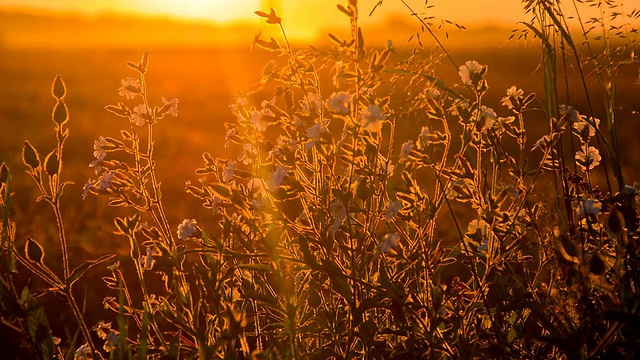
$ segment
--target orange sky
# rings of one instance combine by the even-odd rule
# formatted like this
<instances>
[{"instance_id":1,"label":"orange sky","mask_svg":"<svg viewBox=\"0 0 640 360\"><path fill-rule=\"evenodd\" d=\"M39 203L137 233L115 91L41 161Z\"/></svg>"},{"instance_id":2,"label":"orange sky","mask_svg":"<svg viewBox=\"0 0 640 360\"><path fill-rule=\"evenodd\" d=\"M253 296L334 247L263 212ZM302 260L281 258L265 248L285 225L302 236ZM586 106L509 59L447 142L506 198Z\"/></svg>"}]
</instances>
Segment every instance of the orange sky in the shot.
<instances>
[{"instance_id":1,"label":"orange sky","mask_svg":"<svg viewBox=\"0 0 640 360\"><path fill-rule=\"evenodd\" d=\"M289 31L295 32L300 37L312 36L320 29L344 24L344 20L336 8L336 3L346 3L346 0L0 0L0 7L17 7L24 8L93 14L120 12L156 15L166 15L224 22L255 19L254 11L273 6L284 16ZM425 0L406 0L416 11L465 24L501 22L511 24L522 18L521 3L517 0L432 0L428 2L434 8L425 8ZM379 20L390 14L408 14L408 11L399 0L385 0L372 19L368 19L368 14L378 0L359 0L364 22Z\"/></svg>"},{"instance_id":2,"label":"orange sky","mask_svg":"<svg viewBox=\"0 0 640 360\"><path fill-rule=\"evenodd\" d=\"M221 23L236 21L258 21L253 11L273 6L284 17L287 30L293 37L308 38L317 35L319 30L344 25L344 18L336 9L336 3L347 3L347 0L0 0L0 8L13 8L34 9L42 11L72 12L90 15L105 13L126 13L167 16L215 21ZM429 0L425 6L425 0L405 0L417 12L440 19L450 20L466 26L493 24L513 26L516 22L528 19L522 9L523 3L519 0ZM383 4L370 19L367 14L379 0L359 0L364 23L378 21L391 14L400 14L405 16L409 13L400 0L384 0ZM571 1L567 1L567 13L570 13ZM594 16L593 12L583 14L583 16Z\"/></svg>"}]
</instances>

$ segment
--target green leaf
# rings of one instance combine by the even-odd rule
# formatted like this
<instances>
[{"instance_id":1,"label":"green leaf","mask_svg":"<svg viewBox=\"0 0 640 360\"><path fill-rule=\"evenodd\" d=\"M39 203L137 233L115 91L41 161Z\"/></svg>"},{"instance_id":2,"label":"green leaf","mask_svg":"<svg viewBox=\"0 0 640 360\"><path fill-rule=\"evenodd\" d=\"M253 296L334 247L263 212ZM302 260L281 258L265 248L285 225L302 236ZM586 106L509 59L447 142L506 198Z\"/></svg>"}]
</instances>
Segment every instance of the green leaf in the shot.
<instances>
[{"instance_id":1,"label":"green leaf","mask_svg":"<svg viewBox=\"0 0 640 360\"><path fill-rule=\"evenodd\" d=\"M25 308L28 331L32 342L36 345L42 358L47 359L52 359L53 357L55 347L46 315L41 305L29 294L27 294L27 300L25 304Z\"/></svg>"}]
</instances>

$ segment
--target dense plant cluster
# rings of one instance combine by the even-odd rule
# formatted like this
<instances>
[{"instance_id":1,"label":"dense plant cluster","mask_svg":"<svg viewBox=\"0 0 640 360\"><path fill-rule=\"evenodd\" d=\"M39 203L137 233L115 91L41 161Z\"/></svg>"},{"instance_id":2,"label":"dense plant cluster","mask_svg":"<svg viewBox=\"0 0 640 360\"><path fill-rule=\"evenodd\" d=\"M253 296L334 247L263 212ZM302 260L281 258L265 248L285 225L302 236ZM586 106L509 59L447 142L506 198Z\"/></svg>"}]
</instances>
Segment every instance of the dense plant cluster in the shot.
<instances>
[{"instance_id":1,"label":"dense plant cluster","mask_svg":"<svg viewBox=\"0 0 640 360\"><path fill-rule=\"evenodd\" d=\"M57 101L52 116L59 145L44 158L26 141L22 157L42 196L55 212L64 267L60 275L47 264L44 249L35 239L27 239L23 250L17 247L9 212L11 175L4 163L0 171L2 207L2 319L32 342L34 354L44 358L202 358L570 358L639 356L640 242L637 211L637 186L624 181L616 121L615 85L617 72L625 65L636 64L634 29L615 25L617 4L601 3L603 17L593 21L606 39L599 43L584 30L585 47L576 44L558 1L524 1L532 22L524 24L520 37L533 36L542 44L541 71L546 92L540 97L513 86L504 90L500 104L487 104L489 68L474 59L457 65L446 51L430 56L419 48L392 65L395 52L392 42L383 49L365 48L356 0L337 6L350 23L350 38L332 36L330 49L292 50L276 11L255 13L280 30L282 40L255 38L255 45L275 55L263 70L259 89L229 106L237 121L226 125L225 148L234 155L225 159L203 153L204 164L185 186L186 192L201 200L211 217L170 224L157 175L155 151L154 131L166 116L178 117L178 99L150 99L146 84L150 56L146 52L139 63L127 63L136 76L123 78L119 93L125 101L105 108L127 125L120 138L100 137L94 144L93 178L86 183L83 193L109 197L109 203L133 215L114 218L115 233L129 240L130 257L116 262L111 254L70 269L64 226L58 205L66 184L61 178L63 147L68 136L64 81L56 76L51 93ZM573 62L584 79L592 73L603 87L606 115L601 121L588 108L585 115L560 100L558 58ZM16 270L31 272L47 284L40 292L60 293L74 313L80 331L74 339L56 339L32 289L19 289L13 280ZM86 323L72 287L90 268L106 268L105 281L112 294L101 304L114 315L94 325ZM540 139L528 139L526 122L532 112L545 112L549 132ZM447 85L435 71L441 60L453 63L461 81ZM429 23L414 15L430 35ZM164 288L148 286L161 278ZM614 38L625 38L620 47Z\"/></svg>"}]
</instances>

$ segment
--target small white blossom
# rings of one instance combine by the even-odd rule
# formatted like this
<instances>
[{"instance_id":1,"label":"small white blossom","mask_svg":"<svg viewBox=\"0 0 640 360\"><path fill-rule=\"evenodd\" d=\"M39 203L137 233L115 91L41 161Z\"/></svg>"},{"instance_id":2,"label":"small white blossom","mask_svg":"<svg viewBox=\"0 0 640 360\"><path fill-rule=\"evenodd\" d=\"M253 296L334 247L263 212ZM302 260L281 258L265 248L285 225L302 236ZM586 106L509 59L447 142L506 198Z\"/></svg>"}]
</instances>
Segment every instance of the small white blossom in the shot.
<instances>
[{"instance_id":1,"label":"small white blossom","mask_svg":"<svg viewBox=\"0 0 640 360\"><path fill-rule=\"evenodd\" d=\"M492 128L497 119L497 116L495 112L492 108L487 107L483 105L480 109L481 114L481 118L484 122L483 126L482 127L482 131L487 131L488 129Z\"/></svg>"},{"instance_id":2,"label":"small white blossom","mask_svg":"<svg viewBox=\"0 0 640 360\"><path fill-rule=\"evenodd\" d=\"M390 221L392 220L394 216L398 214L402 207L402 203L400 200L396 200L388 203L387 208L386 208L384 217L386 221Z\"/></svg>"},{"instance_id":3,"label":"small white blossom","mask_svg":"<svg viewBox=\"0 0 640 360\"><path fill-rule=\"evenodd\" d=\"M467 85L471 85L479 83L481 79L482 75L481 75L485 67L474 60L468 61L463 65L459 67L459 74L463 83Z\"/></svg>"},{"instance_id":4,"label":"small white blossom","mask_svg":"<svg viewBox=\"0 0 640 360\"><path fill-rule=\"evenodd\" d=\"M327 131L327 122L325 121L321 121L314 124L314 125L307 129L306 134L306 135L311 141L305 145L305 148L308 149L314 146L320 138L321 134Z\"/></svg>"},{"instance_id":5,"label":"small white blossom","mask_svg":"<svg viewBox=\"0 0 640 360\"><path fill-rule=\"evenodd\" d=\"M236 166L236 162L232 160L231 160L224 165L222 173L222 180L226 183L228 184L232 182L234 177L234 171Z\"/></svg>"},{"instance_id":6,"label":"small white blossom","mask_svg":"<svg viewBox=\"0 0 640 360\"><path fill-rule=\"evenodd\" d=\"M97 184L95 184L95 188L98 190L105 190L109 188L114 177L114 172L108 172L110 173L105 173L97 180Z\"/></svg>"},{"instance_id":7,"label":"small white blossom","mask_svg":"<svg viewBox=\"0 0 640 360\"><path fill-rule=\"evenodd\" d=\"M351 101L351 97L348 93L344 92L338 92L340 93L335 93L328 99L327 104L328 108L334 113L338 114L345 115L349 113L349 105Z\"/></svg>"},{"instance_id":8,"label":"small white blossom","mask_svg":"<svg viewBox=\"0 0 640 360\"><path fill-rule=\"evenodd\" d=\"M77 349L74 356L74 360L87 360L90 352L90 349L87 343L86 343Z\"/></svg>"},{"instance_id":9,"label":"small white blossom","mask_svg":"<svg viewBox=\"0 0 640 360\"><path fill-rule=\"evenodd\" d=\"M515 108L523 97L524 93L522 89L517 89L515 85L508 88L506 92L507 96L502 98L501 100L501 104L505 106L510 110Z\"/></svg>"},{"instance_id":10,"label":"small white blossom","mask_svg":"<svg viewBox=\"0 0 640 360\"><path fill-rule=\"evenodd\" d=\"M583 144L582 149L576 152L575 159L579 167L584 171L589 171L595 168L601 162L601 157L597 148Z\"/></svg>"},{"instance_id":11,"label":"small white blossom","mask_svg":"<svg viewBox=\"0 0 640 360\"><path fill-rule=\"evenodd\" d=\"M235 127L231 127L227 129L225 137L225 141L224 148L228 148L230 145L231 139L237 135L237 131Z\"/></svg>"},{"instance_id":12,"label":"small white blossom","mask_svg":"<svg viewBox=\"0 0 640 360\"><path fill-rule=\"evenodd\" d=\"M272 187L277 187L281 185L284 178L289 171L285 166L278 166L272 175L271 182Z\"/></svg>"},{"instance_id":13,"label":"small white blossom","mask_svg":"<svg viewBox=\"0 0 640 360\"><path fill-rule=\"evenodd\" d=\"M177 117L178 115L178 106L179 100L176 98L172 98L171 100L167 100L163 97L162 96L162 101L164 105L165 106L169 106L169 112L173 117Z\"/></svg>"},{"instance_id":14,"label":"small white blossom","mask_svg":"<svg viewBox=\"0 0 640 360\"><path fill-rule=\"evenodd\" d=\"M197 223L195 219L185 219L179 224L178 228L177 233L180 240L185 240L189 238L194 236L197 231Z\"/></svg>"},{"instance_id":15,"label":"small white blossom","mask_svg":"<svg viewBox=\"0 0 640 360\"><path fill-rule=\"evenodd\" d=\"M580 134L584 133L588 127L588 133L586 134L588 138L595 136L596 130L599 126L600 122L600 119L590 117L588 121L584 118L581 118L577 121L573 123L573 128Z\"/></svg>"},{"instance_id":16,"label":"small white blossom","mask_svg":"<svg viewBox=\"0 0 640 360\"><path fill-rule=\"evenodd\" d=\"M153 257L161 254L159 250L154 246L147 246L146 249L146 254L142 256L141 255L140 263L143 269L146 270L150 270L152 269L155 262L155 261Z\"/></svg>"},{"instance_id":17,"label":"small white blossom","mask_svg":"<svg viewBox=\"0 0 640 360\"><path fill-rule=\"evenodd\" d=\"M402 147L401 151L400 158L406 158L414 148L414 142L411 140L409 140L403 144Z\"/></svg>"},{"instance_id":18,"label":"small white blossom","mask_svg":"<svg viewBox=\"0 0 640 360\"><path fill-rule=\"evenodd\" d=\"M121 80L121 86L118 90L120 96L124 96L128 99L133 99L140 91L140 80L135 78L127 77Z\"/></svg>"},{"instance_id":19,"label":"small white blossom","mask_svg":"<svg viewBox=\"0 0 640 360\"><path fill-rule=\"evenodd\" d=\"M577 122L581 120L586 116L582 115L570 105L560 105L559 108L560 110L560 114L568 116L571 123L573 123Z\"/></svg>"},{"instance_id":20,"label":"small white blossom","mask_svg":"<svg viewBox=\"0 0 640 360\"><path fill-rule=\"evenodd\" d=\"M149 109L143 104L142 104L135 106L133 110L133 114L131 116L131 120L132 118L134 124L138 126L142 126L146 124L147 122Z\"/></svg>"},{"instance_id":21,"label":"small white blossom","mask_svg":"<svg viewBox=\"0 0 640 360\"><path fill-rule=\"evenodd\" d=\"M597 216L600 212L602 208L602 205L600 201L592 199L585 199L580 201L579 208L579 213L580 217L584 217L592 215L593 216Z\"/></svg>"},{"instance_id":22,"label":"small white blossom","mask_svg":"<svg viewBox=\"0 0 640 360\"><path fill-rule=\"evenodd\" d=\"M100 135L98 139L94 141L94 145L93 146L94 150L93 154L95 158L99 161L103 161L106 156L106 152L105 147L107 144L105 138L101 136Z\"/></svg>"},{"instance_id":23,"label":"small white blossom","mask_svg":"<svg viewBox=\"0 0 640 360\"><path fill-rule=\"evenodd\" d=\"M391 233L393 234L388 234L384 236L382 240L378 245L378 249L383 253L388 253L394 249L398 248L400 239L401 239L400 235L397 233Z\"/></svg>"},{"instance_id":24,"label":"small white blossom","mask_svg":"<svg viewBox=\"0 0 640 360\"><path fill-rule=\"evenodd\" d=\"M251 112L252 120L252 121L257 131L263 132L266 131L271 124L270 122L265 121L263 112L255 110Z\"/></svg>"},{"instance_id":25,"label":"small white blossom","mask_svg":"<svg viewBox=\"0 0 640 360\"><path fill-rule=\"evenodd\" d=\"M366 130L373 131L379 131L382 126L382 120L386 120L386 117L383 113L379 106L374 104L370 104L362 111L361 118L361 124Z\"/></svg>"},{"instance_id":26,"label":"small white blossom","mask_svg":"<svg viewBox=\"0 0 640 360\"><path fill-rule=\"evenodd\" d=\"M83 200L85 199L89 192L89 191L92 187L92 182L90 178L84 186L83 189L83 197L82 195Z\"/></svg>"}]
</instances>

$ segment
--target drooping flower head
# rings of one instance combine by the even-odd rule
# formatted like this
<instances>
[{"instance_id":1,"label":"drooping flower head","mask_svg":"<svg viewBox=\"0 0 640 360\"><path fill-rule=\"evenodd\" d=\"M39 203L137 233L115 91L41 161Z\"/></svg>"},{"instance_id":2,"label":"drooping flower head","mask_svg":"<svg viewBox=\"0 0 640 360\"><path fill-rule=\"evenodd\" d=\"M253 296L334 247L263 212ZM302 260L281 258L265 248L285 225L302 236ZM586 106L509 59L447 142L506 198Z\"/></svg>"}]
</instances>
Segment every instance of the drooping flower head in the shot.
<instances>
[{"instance_id":1,"label":"drooping flower head","mask_svg":"<svg viewBox=\"0 0 640 360\"><path fill-rule=\"evenodd\" d=\"M118 90L120 96L125 96L128 100L133 99L136 95L140 93L141 89L140 84L140 80L136 78L127 77L122 79L120 88Z\"/></svg>"}]
</instances>

